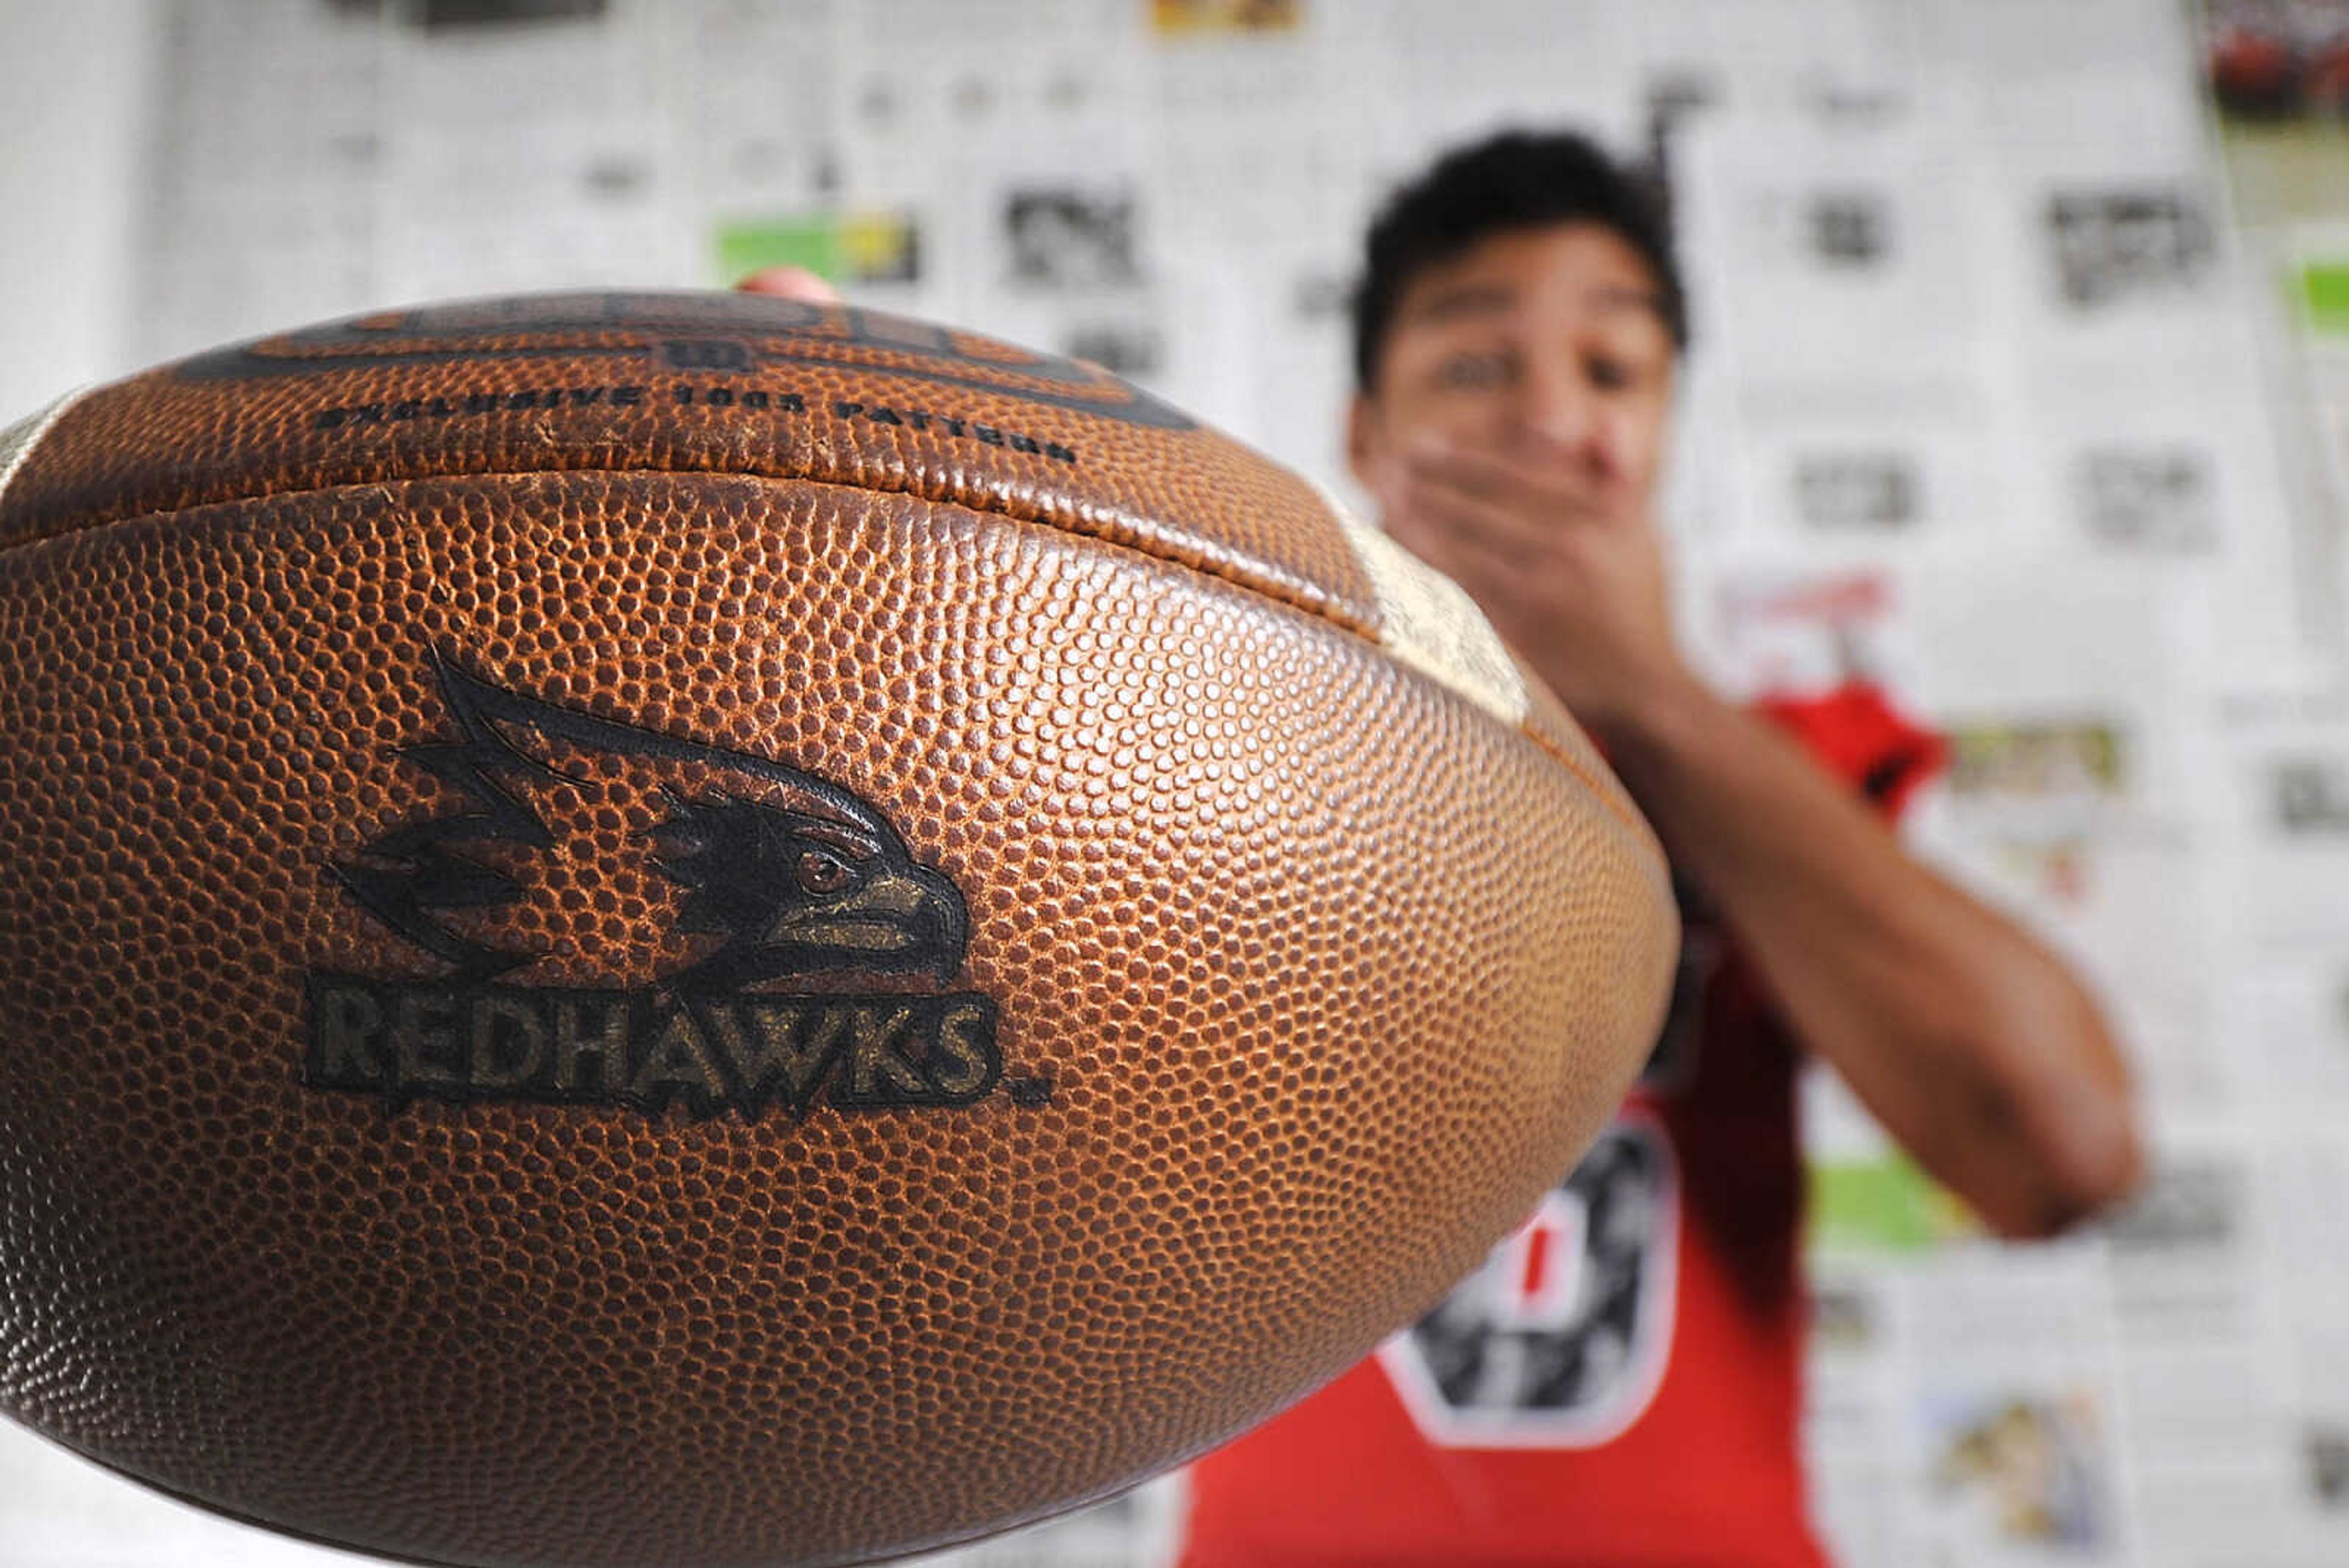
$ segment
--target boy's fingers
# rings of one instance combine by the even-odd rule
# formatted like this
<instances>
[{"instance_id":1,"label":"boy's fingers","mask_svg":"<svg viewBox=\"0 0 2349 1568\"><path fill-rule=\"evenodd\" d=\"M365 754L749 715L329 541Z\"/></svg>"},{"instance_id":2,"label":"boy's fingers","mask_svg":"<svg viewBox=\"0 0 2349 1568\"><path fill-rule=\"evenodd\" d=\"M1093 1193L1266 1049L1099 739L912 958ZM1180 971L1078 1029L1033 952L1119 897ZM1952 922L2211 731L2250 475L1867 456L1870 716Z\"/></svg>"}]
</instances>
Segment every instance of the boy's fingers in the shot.
<instances>
[{"instance_id":1,"label":"boy's fingers","mask_svg":"<svg viewBox=\"0 0 2349 1568\"><path fill-rule=\"evenodd\" d=\"M1454 447L1441 451L1421 450L1409 454L1408 466L1414 477L1495 501L1508 500L1522 507L1566 514L1600 513L1604 500L1598 488L1563 466L1527 461L1506 454L1467 447Z\"/></svg>"}]
</instances>

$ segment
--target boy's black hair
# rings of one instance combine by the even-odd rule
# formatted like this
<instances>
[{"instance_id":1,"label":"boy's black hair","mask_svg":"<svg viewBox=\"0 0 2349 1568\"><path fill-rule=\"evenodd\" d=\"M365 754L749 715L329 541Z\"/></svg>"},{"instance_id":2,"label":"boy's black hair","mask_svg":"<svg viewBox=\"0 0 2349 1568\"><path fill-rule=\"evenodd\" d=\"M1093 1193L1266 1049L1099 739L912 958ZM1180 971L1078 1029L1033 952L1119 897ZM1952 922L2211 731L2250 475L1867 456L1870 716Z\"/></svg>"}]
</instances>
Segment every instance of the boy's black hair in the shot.
<instances>
[{"instance_id":1,"label":"boy's black hair","mask_svg":"<svg viewBox=\"0 0 2349 1568\"><path fill-rule=\"evenodd\" d=\"M1676 349L1684 349L1689 337L1682 284L1673 257L1664 190L1652 176L1620 166L1586 137L1576 133L1512 130L1448 151L1421 176L1391 195L1368 231L1365 271L1351 297L1355 375L1359 390L1373 389L1378 358L1403 291L1418 274L1453 259L1495 233L1589 222L1612 231L1640 254L1655 277L1662 317Z\"/></svg>"}]
</instances>

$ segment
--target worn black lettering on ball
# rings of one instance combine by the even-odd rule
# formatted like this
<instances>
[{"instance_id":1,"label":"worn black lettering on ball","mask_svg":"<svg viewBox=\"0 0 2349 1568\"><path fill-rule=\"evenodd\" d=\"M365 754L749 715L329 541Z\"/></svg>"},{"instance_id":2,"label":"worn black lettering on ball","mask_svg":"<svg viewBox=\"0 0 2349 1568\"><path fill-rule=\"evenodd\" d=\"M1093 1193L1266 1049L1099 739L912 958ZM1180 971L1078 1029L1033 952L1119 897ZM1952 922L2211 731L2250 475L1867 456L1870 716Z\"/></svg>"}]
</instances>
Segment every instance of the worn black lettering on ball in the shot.
<instances>
[{"instance_id":1,"label":"worn black lettering on ball","mask_svg":"<svg viewBox=\"0 0 2349 1568\"><path fill-rule=\"evenodd\" d=\"M482 364L503 358L631 361L709 374L756 373L789 367L839 368L851 363L890 377L976 390L1149 430L1187 431L1198 428L1189 415L1097 365L995 345L986 356L969 352L958 335L931 325L859 308L832 308L767 297L681 294L583 293L429 306L325 325L227 348L183 360L176 374L196 380L238 380L456 361Z\"/></svg>"}]
</instances>

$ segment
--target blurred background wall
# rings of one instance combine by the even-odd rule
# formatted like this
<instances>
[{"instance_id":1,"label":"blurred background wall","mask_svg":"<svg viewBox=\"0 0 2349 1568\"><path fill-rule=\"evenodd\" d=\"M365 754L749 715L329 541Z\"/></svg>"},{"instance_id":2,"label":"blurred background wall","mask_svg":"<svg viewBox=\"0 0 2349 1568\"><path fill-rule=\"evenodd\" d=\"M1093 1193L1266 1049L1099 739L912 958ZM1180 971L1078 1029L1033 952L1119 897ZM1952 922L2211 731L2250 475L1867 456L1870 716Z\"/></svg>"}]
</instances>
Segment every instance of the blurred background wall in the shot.
<instances>
[{"instance_id":1,"label":"blurred background wall","mask_svg":"<svg viewBox=\"0 0 2349 1568\"><path fill-rule=\"evenodd\" d=\"M1923 850L2077 957L2121 1021L2147 1085L2158 1164L2148 1196L2095 1234L2033 1249L1987 1243L1824 1078L1808 1096L1817 1305L1807 1438L1820 1520L1848 1564L2335 1565L2349 1562L2349 727L2340 540L2349 423L2349 5L2306 0L65 0L0 5L0 421L68 386L233 337L397 301L561 286L716 286L767 261L813 265L866 305L941 317L1104 362L1338 484L1345 301L1362 221L1382 191L1453 139L1511 120L1579 125L1668 169L1696 298L1671 505L1685 633L1717 680L1744 692L1872 673L1953 737L1955 763L1918 826ZM10 1431L0 1432L0 1564L48 1567L326 1560L157 1501ZM1181 1498L1178 1483L967 1555L993 1564L1157 1563Z\"/></svg>"}]
</instances>

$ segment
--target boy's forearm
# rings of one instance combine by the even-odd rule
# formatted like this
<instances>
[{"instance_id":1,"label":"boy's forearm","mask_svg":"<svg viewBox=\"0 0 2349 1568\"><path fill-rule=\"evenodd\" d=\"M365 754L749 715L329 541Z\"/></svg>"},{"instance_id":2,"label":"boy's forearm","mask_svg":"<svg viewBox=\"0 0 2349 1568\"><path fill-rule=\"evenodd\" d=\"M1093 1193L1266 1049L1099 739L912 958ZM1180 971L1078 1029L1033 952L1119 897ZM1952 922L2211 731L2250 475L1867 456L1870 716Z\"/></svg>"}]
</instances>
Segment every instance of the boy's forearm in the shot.
<instances>
[{"instance_id":1,"label":"boy's forearm","mask_svg":"<svg viewBox=\"0 0 2349 1568\"><path fill-rule=\"evenodd\" d=\"M2111 1201L2137 1180L2139 1159L2127 1069L2095 1006L2064 965L2016 927L1905 854L1882 823L1766 722L1719 699L1692 679L1677 679L1640 704L1638 720L1606 737L1615 763L1677 860L1715 899L1806 1047L1836 1067L1889 1129L1930 1170L2005 1234L2047 1234Z\"/></svg>"}]
</instances>

